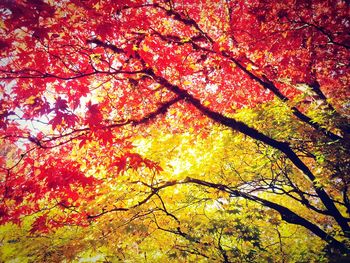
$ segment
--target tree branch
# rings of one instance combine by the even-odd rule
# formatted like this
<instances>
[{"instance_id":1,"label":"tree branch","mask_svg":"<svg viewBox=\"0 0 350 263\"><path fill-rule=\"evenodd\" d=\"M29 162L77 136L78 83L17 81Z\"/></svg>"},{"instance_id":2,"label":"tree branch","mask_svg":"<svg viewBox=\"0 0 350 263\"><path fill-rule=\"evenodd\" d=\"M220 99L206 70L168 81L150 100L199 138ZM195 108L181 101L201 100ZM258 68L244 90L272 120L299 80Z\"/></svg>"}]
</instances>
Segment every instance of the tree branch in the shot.
<instances>
[{"instance_id":1,"label":"tree branch","mask_svg":"<svg viewBox=\"0 0 350 263\"><path fill-rule=\"evenodd\" d=\"M259 197L247 194L238 190L232 189L225 185L213 183L189 177L188 177L180 183L193 183L199 185L205 186L223 191L228 193L232 196L239 197L258 203L264 206L272 209L278 212L281 216L283 220L289 223L299 225L304 227L309 230L332 246L338 249L344 253L350 253L350 249L348 248L342 243L331 236L316 225L302 217L298 215L289 209L283 206L278 204Z\"/></svg>"},{"instance_id":2,"label":"tree branch","mask_svg":"<svg viewBox=\"0 0 350 263\"><path fill-rule=\"evenodd\" d=\"M185 90L181 89L179 86L171 84L169 81L162 77L155 74L151 68L147 70L147 74L157 81L157 82L184 99L195 107L203 114L214 121L232 129L240 132L254 139L262 142L270 146L283 152L294 165L303 172L307 179L311 182L316 193L329 212L340 226L347 237L350 237L350 228L346 220L339 211L332 200L323 188L317 185L315 181L316 178L310 170L292 149L288 143L276 140L267 136L255 129L250 127L244 123L231 118L227 117L220 113L214 111L202 104L201 101L190 94Z\"/></svg>"}]
</instances>

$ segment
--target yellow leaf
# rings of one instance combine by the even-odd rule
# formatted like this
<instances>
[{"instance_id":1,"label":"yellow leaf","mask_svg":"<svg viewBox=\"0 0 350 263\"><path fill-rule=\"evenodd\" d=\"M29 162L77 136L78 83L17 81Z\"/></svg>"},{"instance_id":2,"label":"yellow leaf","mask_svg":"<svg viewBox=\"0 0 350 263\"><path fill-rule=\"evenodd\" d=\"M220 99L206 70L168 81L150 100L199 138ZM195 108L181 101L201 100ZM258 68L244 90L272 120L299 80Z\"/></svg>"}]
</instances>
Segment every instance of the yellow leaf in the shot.
<instances>
[{"instance_id":1,"label":"yellow leaf","mask_svg":"<svg viewBox=\"0 0 350 263\"><path fill-rule=\"evenodd\" d=\"M259 67L252 65L254 64L248 63L247 67L245 68L249 71L253 70L257 70L258 68Z\"/></svg>"},{"instance_id":2,"label":"yellow leaf","mask_svg":"<svg viewBox=\"0 0 350 263\"><path fill-rule=\"evenodd\" d=\"M204 101L203 105L206 106L210 105L210 102L206 100L207 101Z\"/></svg>"},{"instance_id":3,"label":"yellow leaf","mask_svg":"<svg viewBox=\"0 0 350 263\"><path fill-rule=\"evenodd\" d=\"M100 9L100 4L98 3L94 5L93 8L97 10Z\"/></svg>"},{"instance_id":4,"label":"yellow leaf","mask_svg":"<svg viewBox=\"0 0 350 263\"><path fill-rule=\"evenodd\" d=\"M100 63L102 55L101 57L101 54L91 54L90 57L93 62L97 64Z\"/></svg>"},{"instance_id":5,"label":"yellow leaf","mask_svg":"<svg viewBox=\"0 0 350 263\"><path fill-rule=\"evenodd\" d=\"M151 49L147 46L145 45L143 45L143 49L142 47L143 51L147 52Z\"/></svg>"},{"instance_id":6,"label":"yellow leaf","mask_svg":"<svg viewBox=\"0 0 350 263\"><path fill-rule=\"evenodd\" d=\"M192 69L196 69L196 64L192 63L188 66Z\"/></svg>"},{"instance_id":7,"label":"yellow leaf","mask_svg":"<svg viewBox=\"0 0 350 263\"><path fill-rule=\"evenodd\" d=\"M28 97L25 102L27 104L31 105L35 103L35 100L36 98L33 94L32 96Z\"/></svg>"},{"instance_id":8,"label":"yellow leaf","mask_svg":"<svg viewBox=\"0 0 350 263\"><path fill-rule=\"evenodd\" d=\"M5 29L6 31L7 28L3 20L0 20L0 27L1 29Z\"/></svg>"},{"instance_id":9,"label":"yellow leaf","mask_svg":"<svg viewBox=\"0 0 350 263\"><path fill-rule=\"evenodd\" d=\"M104 86L109 89L110 88L112 87L112 82L108 81L110 82L105 83L105 85Z\"/></svg>"}]
</instances>

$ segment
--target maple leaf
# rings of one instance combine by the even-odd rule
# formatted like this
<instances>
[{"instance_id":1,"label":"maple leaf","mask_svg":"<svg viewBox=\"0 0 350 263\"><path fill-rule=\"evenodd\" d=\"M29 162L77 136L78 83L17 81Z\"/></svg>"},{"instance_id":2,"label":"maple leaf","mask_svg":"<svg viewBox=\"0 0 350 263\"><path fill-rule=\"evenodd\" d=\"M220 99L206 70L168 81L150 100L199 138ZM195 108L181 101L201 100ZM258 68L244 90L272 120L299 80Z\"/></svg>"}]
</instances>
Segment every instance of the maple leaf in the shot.
<instances>
[{"instance_id":1,"label":"maple leaf","mask_svg":"<svg viewBox=\"0 0 350 263\"><path fill-rule=\"evenodd\" d=\"M101 127L103 119L103 117L98 104L91 104L91 102L90 101L87 105L87 110L88 108L86 122L90 127L95 128Z\"/></svg>"},{"instance_id":2,"label":"maple leaf","mask_svg":"<svg viewBox=\"0 0 350 263\"><path fill-rule=\"evenodd\" d=\"M60 98L62 97L58 97L56 100L55 105L55 110L58 111L66 111L68 107L67 102L66 100L62 99Z\"/></svg>"},{"instance_id":3,"label":"maple leaf","mask_svg":"<svg viewBox=\"0 0 350 263\"><path fill-rule=\"evenodd\" d=\"M46 28L37 28L33 33L33 37L37 38L41 40L48 39L49 37L49 30Z\"/></svg>"},{"instance_id":4,"label":"maple leaf","mask_svg":"<svg viewBox=\"0 0 350 263\"><path fill-rule=\"evenodd\" d=\"M126 156L123 156L116 158L114 162L109 166L112 167L116 166L117 168L117 175L118 175L125 172L126 171L128 167L127 166L127 158Z\"/></svg>"},{"instance_id":5,"label":"maple leaf","mask_svg":"<svg viewBox=\"0 0 350 263\"><path fill-rule=\"evenodd\" d=\"M59 111L58 111L55 116L54 118L49 121L49 124L51 124L53 129L56 129L58 126L67 125L67 127L74 127L75 125L79 120L79 119L76 115L67 113L63 113Z\"/></svg>"},{"instance_id":6,"label":"maple leaf","mask_svg":"<svg viewBox=\"0 0 350 263\"><path fill-rule=\"evenodd\" d=\"M31 234L35 234L37 232L47 233L49 230L49 228L47 226L47 213L36 218L31 227L30 232Z\"/></svg>"},{"instance_id":7,"label":"maple leaf","mask_svg":"<svg viewBox=\"0 0 350 263\"><path fill-rule=\"evenodd\" d=\"M2 40L0 40L0 50L4 50L10 48L11 46L9 43Z\"/></svg>"},{"instance_id":8,"label":"maple leaf","mask_svg":"<svg viewBox=\"0 0 350 263\"><path fill-rule=\"evenodd\" d=\"M115 29L116 25L111 23L107 23L109 22L105 23L102 23L98 25L96 29L96 33L101 36L102 39L104 39Z\"/></svg>"},{"instance_id":9,"label":"maple leaf","mask_svg":"<svg viewBox=\"0 0 350 263\"><path fill-rule=\"evenodd\" d=\"M136 55L137 48L134 43L129 43L125 48L126 55L129 57L134 58Z\"/></svg>"},{"instance_id":10,"label":"maple leaf","mask_svg":"<svg viewBox=\"0 0 350 263\"><path fill-rule=\"evenodd\" d=\"M111 168L115 166L117 167L117 174L122 174L127 171L128 168L135 170L146 167L158 173L164 170L161 167L158 163L146 158L143 158L140 154L136 153L126 152L125 154L115 159L115 161L111 164Z\"/></svg>"}]
</instances>

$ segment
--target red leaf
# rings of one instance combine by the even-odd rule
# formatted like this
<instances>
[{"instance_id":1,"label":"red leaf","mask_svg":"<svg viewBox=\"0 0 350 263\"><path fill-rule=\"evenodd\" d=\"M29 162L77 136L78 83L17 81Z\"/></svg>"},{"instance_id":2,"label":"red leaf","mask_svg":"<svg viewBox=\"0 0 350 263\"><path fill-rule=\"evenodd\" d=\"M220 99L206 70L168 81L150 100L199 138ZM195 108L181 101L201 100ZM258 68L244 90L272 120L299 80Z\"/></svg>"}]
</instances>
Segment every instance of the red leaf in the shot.
<instances>
[{"instance_id":1,"label":"red leaf","mask_svg":"<svg viewBox=\"0 0 350 263\"><path fill-rule=\"evenodd\" d=\"M126 47L125 49L126 55L132 58L134 58L136 55L136 53L134 49L134 45L133 43L129 43Z\"/></svg>"},{"instance_id":2,"label":"red leaf","mask_svg":"<svg viewBox=\"0 0 350 263\"><path fill-rule=\"evenodd\" d=\"M60 98L62 97L59 97L56 99L55 106L56 111L61 110L61 111L65 111L68 108L67 101L63 99Z\"/></svg>"},{"instance_id":3,"label":"red leaf","mask_svg":"<svg viewBox=\"0 0 350 263\"><path fill-rule=\"evenodd\" d=\"M48 227L47 226L47 214L43 214L45 215L42 215L37 218L36 219L32 225L30 232L31 234L35 234L37 232L48 233L49 231Z\"/></svg>"},{"instance_id":4,"label":"red leaf","mask_svg":"<svg viewBox=\"0 0 350 263\"><path fill-rule=\"evenodd\" d=\"M103 121L103 117L100 111L99 106L98 104L91 104L91 102L90 101L87 105L88 110L87 113L86 123L92 128L97 128L101 126L101 122Z\"/></svg>"},{"instance_id":5,"label":"red leaf","mask_svg":"<svg viewBox=\"0 0 350 263\"><path fill-rule=\"evenodd\" d=\"M49 30L45 28L39 28L35 29L35 30L33 34L33 37L40 39L41 40L50 38L49 37L48 33L49 31Z\"/></svg>"},{"instance_id":6,"label":"red leaf","mask_svg":"<svg viewBox=\"0 0 350 263\"><path fill-rule=\"evenodd\" d=\"M118 158L117 157L116 161L111 164L111 167L116 166L117 166L117 174L120 174L121 172L125 172L127 168L127 160L125 156L122 156Z\"/></svg>"},{"instance_id":7,"label":"red leaf","mask_svg":"<svg viewBox=\"0 0 350 263\"><path fill-rule=\"evenodd\" d=\"M0 40L0 50L4 50L9 48L10 47L12 46L8 43L4 41Z\"/></svg>"}]
</instances>

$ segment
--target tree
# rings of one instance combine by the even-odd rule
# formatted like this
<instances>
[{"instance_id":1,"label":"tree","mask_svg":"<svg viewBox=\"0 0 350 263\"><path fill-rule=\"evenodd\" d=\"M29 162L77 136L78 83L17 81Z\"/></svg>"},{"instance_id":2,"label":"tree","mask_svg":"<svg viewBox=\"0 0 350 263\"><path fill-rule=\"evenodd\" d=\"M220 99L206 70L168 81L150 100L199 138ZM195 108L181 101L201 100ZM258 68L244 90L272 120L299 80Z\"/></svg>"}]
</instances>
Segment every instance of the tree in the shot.
<instances>
[{"instance_id":1,"label":"tree","mask_svg":"<svg viewBox=\"0 0 350 263\"><path fill-rule=\"evenodd\" d=\"M56 3L40 1L5 1L1 2L1 35L0 48L2 55L0 73L2 94L0 102L1 162L1 223L25 223L30 234L55 235L67 227L80 226L76 239L89 236L90 231L101 236L115 229L122 229L126 234L117 237L114 243L102 244L109 249L102 253L122 260L137 256L146 261L140 251L153 251L153 256L182 258L191 256L205 260L229 262L253 261L260 256L269 261L267 242L280 244L280 261L294 260L283 239L283 231L290 232L294 224L303 235L323 245L329 255L345 256L349 254L349 216L350 206L348 194L350 167L349 140L349 70L348 4L344 1L161 1L73 1ZM117 243L130 239L135 246L130 255L118 251ZM171 252L158 254L154 252L164 239L172 240ZM78 253L96 245L80 242L67 258L73 259ZM63 240L57 250L38 258L43 261L53 260L65 246ZM309 258L300 260L320 260L322 252L314 253L308 243ZM172 199L178 192L180 196L178 204ZM208 214L200 213L209 206ZM158 229L164 234L151 234ZM265 216L270 221L262 223Z\"/></svg>"}]
</instances>

